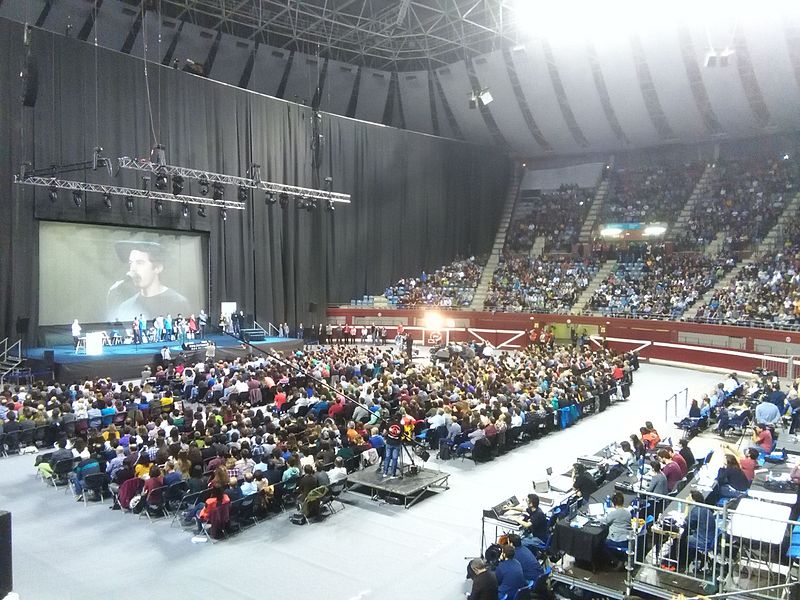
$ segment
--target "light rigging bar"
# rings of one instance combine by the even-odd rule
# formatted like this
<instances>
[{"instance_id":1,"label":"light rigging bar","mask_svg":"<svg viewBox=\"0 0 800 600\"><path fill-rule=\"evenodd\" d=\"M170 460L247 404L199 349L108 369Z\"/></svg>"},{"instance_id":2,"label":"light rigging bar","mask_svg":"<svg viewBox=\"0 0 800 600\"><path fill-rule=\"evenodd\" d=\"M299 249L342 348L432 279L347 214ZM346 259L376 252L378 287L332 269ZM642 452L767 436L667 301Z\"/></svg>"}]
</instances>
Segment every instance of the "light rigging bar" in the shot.
<instances>
[{"instance_id":1,"label":"light rigging bar","mask_svg":"<svg viewBox=\"0 0 800 600\"><path fill-rule=\"evenodd\" d=\"M121 157L116 160L120 168L152 173L162 173L168 175L179 175L185 178L198 179L202 178L210 182L261 190L278 194L282 193L333 202L351 203L351 196L347 194L276 183L262 181L255 179L221 174L171 165L161 164L142 159L135 159L128 157Z\"/></svg>"}]
</instances>

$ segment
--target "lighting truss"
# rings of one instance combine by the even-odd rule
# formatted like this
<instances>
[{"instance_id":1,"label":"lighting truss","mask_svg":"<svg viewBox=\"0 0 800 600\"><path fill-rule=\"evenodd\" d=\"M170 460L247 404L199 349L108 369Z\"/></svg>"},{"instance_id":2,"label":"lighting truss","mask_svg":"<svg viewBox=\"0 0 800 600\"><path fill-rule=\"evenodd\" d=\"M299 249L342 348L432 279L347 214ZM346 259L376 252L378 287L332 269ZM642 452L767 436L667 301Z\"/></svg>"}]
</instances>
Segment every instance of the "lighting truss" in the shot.
<instances>
[{"instance_id":1,"label":"lighting truss","mask_svg":"<svg viewBox=\"0 0 800 600\"><path fill-rule=\"evenodd\" d=\"M262 181L256 179L213 173L205 171L155 163L147 160L122 157L117 160L120 168L152 173L163 172L171 176L179 175L184 178L199 179L204 176L209 183L220 183L226 185L237 186L271 192L278 194L283 193L298 197L314 198L334 202L351 203L351 196L347 194Z\"/></svg>"},{"instance_id":2,"label":"lighting truss","mask_svg":"<svg viewBox=\"0 0 800 600\"><path fill-rule=\"evenodd\" d=\"M109 185L58 179L54 177L46 177L31 175L24 176L15 175L15 184L28 185L59 189L107 194L152 200L157 200L203 206L209 206L226 209L245 210L245 204L230 200L215 200L211 198L198 197L186 195L175 195L154 190L146 190Z\"/></svg>"}]
</instances>

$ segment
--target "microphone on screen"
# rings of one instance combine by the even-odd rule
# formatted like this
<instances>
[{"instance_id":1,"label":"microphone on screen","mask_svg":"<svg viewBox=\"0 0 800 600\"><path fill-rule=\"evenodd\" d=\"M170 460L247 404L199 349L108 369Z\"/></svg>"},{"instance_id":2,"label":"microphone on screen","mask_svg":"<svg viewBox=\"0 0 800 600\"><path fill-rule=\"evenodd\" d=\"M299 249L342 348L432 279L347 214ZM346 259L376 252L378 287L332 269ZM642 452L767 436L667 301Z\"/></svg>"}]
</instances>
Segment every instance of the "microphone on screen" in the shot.
<instances>
[{"instance_id":1,"label":"microphone on screen","mask_svg":"<svg viewBox=\"0 0 800 600\"><path fill-rule=\"evenodd\" d=\"M117 281L109 288L108 293L112 292L124 284L130 282L132 279L132 275L129 271L124 278Z\"/></svg>"}]
</instances>

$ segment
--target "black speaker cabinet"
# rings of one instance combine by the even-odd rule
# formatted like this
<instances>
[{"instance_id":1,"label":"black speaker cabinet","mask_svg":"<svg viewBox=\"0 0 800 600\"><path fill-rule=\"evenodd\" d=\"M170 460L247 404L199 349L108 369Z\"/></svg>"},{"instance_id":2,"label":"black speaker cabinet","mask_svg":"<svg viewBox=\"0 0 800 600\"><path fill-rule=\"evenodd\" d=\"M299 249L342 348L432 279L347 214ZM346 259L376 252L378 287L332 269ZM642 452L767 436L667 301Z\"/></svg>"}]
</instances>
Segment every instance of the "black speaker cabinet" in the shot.
<instances>
[{"instance_id":1,"label":"black speaker cabinet","mask_svg":"<svg viewBox=\"0 0 800 600\"><path fill-rule=\"evenodd\" d=\"M54 350L50 349L46 350L44 350L43 355L43 359L46 364L46 365L50 366L54 365Z\"/></svg>"},{"instance_id":2,"label":"black speaker cabinet","mask_svg":"<svg viewBox=\"0 0 800 600\"><path fill-rule=\"evenodd\" d=\"M12 538L11 513L4 511L0 511L0 597L4 597L13 590L12 563Z\"/></svg>"}]
</instances>

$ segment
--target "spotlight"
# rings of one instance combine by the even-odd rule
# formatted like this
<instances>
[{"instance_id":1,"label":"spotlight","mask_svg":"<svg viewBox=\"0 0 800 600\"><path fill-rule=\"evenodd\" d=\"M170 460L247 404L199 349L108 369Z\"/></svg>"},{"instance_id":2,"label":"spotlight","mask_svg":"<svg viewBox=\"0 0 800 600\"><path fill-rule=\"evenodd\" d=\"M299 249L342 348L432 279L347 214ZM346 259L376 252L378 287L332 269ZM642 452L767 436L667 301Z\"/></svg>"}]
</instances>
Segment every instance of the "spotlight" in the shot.
<instances>
[{"instance_id":1,"label":"spotlight","mask_svg":"<svg viewBox=\"0 0 800 600\"><path fill-rule=\"evenodd\" d=\"M202 175L199 180L200 190L200 194L204 196L208 195L209 189L209 181L206 175Z\"/></svg>"},{"instance_id":2,"label":"spotlight","mask_svg":"<svg viewBox=\"0 0 800 600\"><path fill-rule=\"evenodd\" d=\"M49 188L48 196L50 201L54 203L58 201L58 188L54 185L50 185Z\"/></svg>"},{"instance_id":3,"label":"spotlight","mask_svg":"<svg viewBox=\"0 0 800 600\"><path fill-rule=\"evenodd\" d=\"M177 196L181 194L184 188L184 178L179 175L174 175L172 178L172 191L173 195Z\"/></svg>"},{"instance_id":4,"label":"spotlight","mask_svg":"<svg viewBox=\"0 0 800 600\"><path fill-rule=\"evenodd\" d=\"M111 209L112 205L112 195L108 192L107 192L103 194L103 201L104 205L107 209Z\"/></svg>"},{"instance_id":5,"label":"spotlight","mask_svg":"<svg viewBox=\"0 0 800 600\"><path fill-rule=\"evenodd\" d=\"M82 204L82 200L83 200L81 191L79 190L73 190L72 195L73 201L76 207L80 208Z\"/></svg>"},{"instance_id":6,"label":"spotlight","mask_svg":"<svg viewBox=\"0 0 800 600\"><path fill-rule=\"evenodd\" d=\"M279 203L281 208L284 209L288 208L289 200L289 195L285 193L281 193L279 196Z\"/></svg>"},{"instance_id":7,"label":"spotlight","mask_svg":"<svg viewBox=\"0 0 800 600\"><path fill-rule=\"evenodd\" d=\"M160 191L166 190L169 183L169 179L165 169L163 167L156 170L155 181L155 188Z\"/></svg>"},{"instance_id":8,"label":"spotlight","mask_svg":"<svg viewBox=\"0 0 800 600\"><path fill-rule=\"evenodd\" d=\"M308 199L304 196L296 196L296 204L298 209L302 210L307 208L308 203Z\"/></svg>"},{"instance_id":9,"label":"spotlight","mask_svg":"<svg viewBox=\"0 0 800 600\"><path fill-rule=\"evenodd\" d=\"M330 199L329 198L326 202L326 210L331 213L333 213L335 209L335 203Z\"/></svg>"},{"instance_id":10,"label":"spotlight","mask_svg":"<svg viewBox=\"0 0 800 600\"><path fill-rule=\"evenodd\" d=\"M239 202L244 203L247 201L248 197L248 188L244 186L240 186L239 185L237 194Z\"/></svg>"},{"instance_id":11,"label":"spotlight","mask_svg":"<svg viewBox=\"0 0 800 600\"><path fill-rule=\"evenodd\" d=\"M227 210L223 208L221 211L221 217L223 221L226 221L227 219Z\"/></svg>"},{"instance_id":12,"label":"spotlight","mask_svg":"<svg viewBox=\"0 0 800 600\"><path fill-rule=\"evenodd\" d=\"M125 196L125 207L128 212L133 212L135 207L134 201L133 197L129 196Z\"/></svg>"},{"instance_id":13,"label":"spotlight","mask_svg":"<svg viewBox=\"0 0 800 600\"><path fill-rule=\"evenodd\" d=\"M202 218L205 218L207 215L206 211L205 206L201 206L198 210L198 216Z\"/></svg>"},{"instance_id":14,"label":"spotlight","mask_svg":"<svg viewBox=\"0 0 800 600\"><path fill-rule=\"evenodd\" d=\"M223 200L224 196L224 185L218 182L215 182L212 187L213 191L212 192L212 196L214 200L219 201Z\"/></svg>"},{"instance_id":15,"label":"spotlight","mask_svg":"<svg viewBox=\"0 0 800 600\"><path fill-rule=\"evenodd\" d=\"M182 214L185 219L189 216L189 204L188 202L184 202L182 208Z\"/></svg>"},{"instance_id":16,"label":"spotlight","mask_svg":"<svg viewBox=\"0 0 800 600\"><path fill-rule=\"evenodd\" d=\"M164 206L162 200L158 199L157 198L154 202L154 208L157 214L160 215L163 213Z\"/></svg>"},{"instance_id":17,"label":"spotlight","mask_svg":"<svg viewBox=\"0 0 800 600\"><path fill-rule=\"evenodd\" d=\"M306 209L310 212L314 212L317 208L318 206L317 199L313 198L315 199L307 199L306 202Z\"/></svg>"},{"instance_id":18,"label":"spotlight","mask_svg":"<svg viewBox=\"0 0 800 600\"><path fill-rule=\"evenodd\" d=\"M265 203L268 205L274 205L277 201L275 194L269 191L265 193Z\"/></svg>"},{"instance_id":19,"label":"spotlight","mask_svg":"<svg viewBox=\"0 0 800 600\"><path fill-rule=\"evenodd\" d=\"M789 160L790 157L789 154L784 154L783 156L783 160Z\"/></svg>"}]
</instances>

